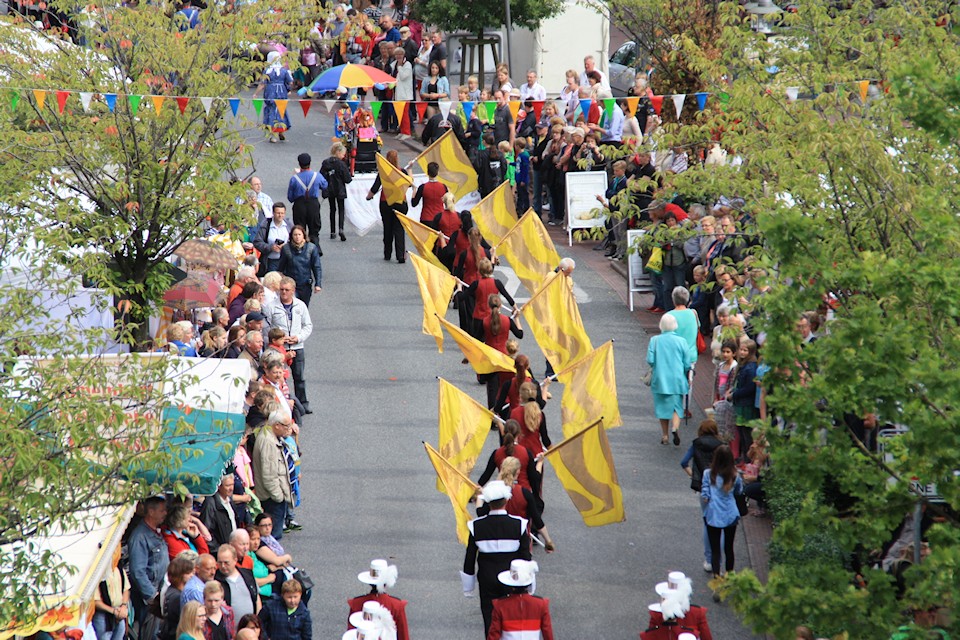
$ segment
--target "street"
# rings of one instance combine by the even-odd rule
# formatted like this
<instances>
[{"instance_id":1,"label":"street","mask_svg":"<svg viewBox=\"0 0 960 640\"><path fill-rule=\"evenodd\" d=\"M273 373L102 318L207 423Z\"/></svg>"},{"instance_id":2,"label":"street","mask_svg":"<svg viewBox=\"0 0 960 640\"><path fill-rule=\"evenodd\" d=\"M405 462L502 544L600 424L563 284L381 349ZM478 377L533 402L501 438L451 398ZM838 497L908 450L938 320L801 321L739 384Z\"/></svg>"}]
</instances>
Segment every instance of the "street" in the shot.
<instances>
[{"instance_id":1,"label":"street","mask_svg":"<svg viewBox=\"0 0 960 640\"><path fill-rule=\"evenodd\" d=\"M306 389L315 414L306 417L301 434L303 503L295 512L304 529L284 536L282 544L317 583L310 605L316 639L335 639L346 630L347 599L368 591L355 577L375 558L386 558L400 570L397 585L389 592L406 600L411 637L420 640L479 640L483 630L478 598L463 598L458 574L465 550L456 540L453 513L447 497L436 490L435 475L420 442L437 442L437 375L484 403L486 393L450 338L439 355L433 338L421 333L422 305L412 265L383 261L380 226L363 238L347 223L347 242L328 240L328 205L322 205L323 292L313 298L310 308L314 330L306 345ZM608 281L609 275L581 265L574 274L583 321L595 347L614 338L619 400L624 426L608 432L624 497L626 522L598 528L587 528L548 465L544 485L545 521L559 549L549 556L538 546L533 553L540 566L536 593L549 599L557 638L631 639L647 627L647 605L658 600L653 588L672 570L681 570L694 580L693 602L707 607L712 633L717 640L751 638L726 604L713 604L703 568L702 523L698 501L678 463L694 435L700 414L681 429L682 446L661 446L649 390L640 383L648 339ZM293 126L285 143L269 144L259 129L245 130L265 192L282 202L299 152L310 152L316 169L329 152L332 117L318 100L305 119L298 105L289 105ZM555 383L545 413L553 442L561 441L559 401L562 389ZM520 345L540 379L545 361L529 331ZM497 274L521 300L529 296L507 270ZM498 439L491 434L472 478L476 480ZM399 150L402 164L415 155L408 147L385 135L384 143ZM560 255L573 257L559 228L551 228ZM741 533L737 540L737 568L749 563ZM245 102L240 113L255 118L252 108Z\"/></svg>"}]
</instances>

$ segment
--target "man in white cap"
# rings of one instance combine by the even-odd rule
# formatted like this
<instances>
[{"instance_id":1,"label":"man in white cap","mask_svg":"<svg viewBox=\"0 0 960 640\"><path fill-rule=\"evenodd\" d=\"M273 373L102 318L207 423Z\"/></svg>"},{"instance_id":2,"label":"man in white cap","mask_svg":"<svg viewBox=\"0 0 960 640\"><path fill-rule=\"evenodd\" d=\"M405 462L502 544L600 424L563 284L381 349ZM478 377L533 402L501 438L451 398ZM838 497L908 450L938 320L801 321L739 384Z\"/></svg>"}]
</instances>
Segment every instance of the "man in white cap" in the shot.
<instances>
[{"instance_id":1,"label":"man in white cap","mask_svg":"<svg viewBox=\"0 0 960 640\"><path fill-rule=\"evenodd\" d=\"M543 638L543 640L554 640L548 600L531 594L538 566L536 562L521 560L512 560L509 570L501 572L498 576L499 581L510 589L509 594L494 601L491 625L486 640L532 638Z\"/></svg>"},{"instance_id":2,"label":"man in white cap","mask_svg":"<svg viewBox=\"0 0 960 640\"><path fill-rule=\"evenodd\" d=\"M358 580L372 587L368 594L354 598L348 600L349 611L348 630L357 627L355 614L363 613L365 604L372 602L376 603L388 612L391 617L391 624L395 630L391 638L389 634L380 636L380 640L409 640L409 634L405 608L408 601L397 598L386 593L384 589L393 587L396 581L398 572L395 565L389 565L385 559L373 559L368 570L358 574ZM364 616L360 615L359 620L363 620Z\"/></svg>"},{"instance_id":3,"label":"man in white cap","mask_svg":"<svg viewBox=\"0 0 960 640\"><path fill-rule=\"evenodd\" d=\"M655 588L661 602L649 605L650 617L647 630L640 634L641 640L658 640L662 638L676 638L680 632L694 633L696 637L702 640L713 640L706 616L706 608L691 604L692 582L680 571L669 572L667 581L658 583Z\"/></svg>"},{"instance_id":4,"label":"man in white cap","mask_svg":"<svg viewBox=\"0 0 960 640\"><path fill-rule=\"evenodd\" d=\"M490 633L494 599L508 594L510 590L498 580L499 573L510 570L511 561L519 559L531 560L530 541L527 531L527 520L507 513L504 508L513 491L503 481L495 480L485 485L482 492L483 500L490 505L490 513L466 523L470 533L461 576L464 597L471 597L475 586L479 583L481 611L484 619L485 633Z\"/></svg>"}]
</instances>

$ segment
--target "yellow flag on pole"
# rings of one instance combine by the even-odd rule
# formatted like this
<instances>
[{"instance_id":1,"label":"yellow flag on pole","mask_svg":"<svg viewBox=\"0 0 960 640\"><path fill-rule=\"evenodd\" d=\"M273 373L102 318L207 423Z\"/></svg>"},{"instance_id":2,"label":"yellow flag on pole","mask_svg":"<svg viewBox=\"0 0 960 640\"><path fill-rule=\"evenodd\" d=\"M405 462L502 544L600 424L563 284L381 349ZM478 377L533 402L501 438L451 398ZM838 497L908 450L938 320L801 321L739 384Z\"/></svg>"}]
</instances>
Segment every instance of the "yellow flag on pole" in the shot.
<instances>
[{"instance_id":1,"label":"yellow flag on pole","mask_svg":"<svg viewBox=\"0 0 960 640\"><path fill-rule=\"evenodd\" d=\"M555 272L548 275L539 289L522 308L522 314L526 320L539 346L556 371L562 370L570 364L588 354L593 348L584 328L578 307L567 279L562 273Z\"/></svg>"},{"instance_id":2,"label":"yellow flag on pole","mask_svg":"<svg viewBox=\"0 0 960 640\"><path fill-rule=\"evenodd\" d=\"M564 386L561 402L561 420L564 436L569 437L595 421L602 419L604 428L618 427L622 425L618 402L613 352L613 341L608 341L555 375Z\"/></svg>"},{"instance_id":3,"label":"yellow flag on pole","mask_svg":"<svg viewBox=\"0 0 960 640\"><path fill-rule=\"evenodd\" d=\"M612 455L606 433L599 420L575 435L552 447L544 454L544 458L550 462L556 474L587 526L600 526L625 521L625 515L621 489L619 485Z\"/></svg>"},{"instance_id":4,"label":"yellow flag on pole","mask_svg":"<svg viewBox=\"0 0 960 640\"><path fill-rule=\"evenodd\" d=\"M438 378L439 384L438 423L439 433L438 448L441 455L453 466L466 476L472 471L482 450L493 419L493 413L475 400L446 380ZM438 481L438 490L444 492L442 484Z\"/></svg>"},{"instance_id":5,"label":"yellow flag on pole","mask_svg":"<svg viewBox=\"0 0 960 640\"><path fill-rule=\"evenodd\" d=\"M450 299L458 280L444 269L437 268L432 264L416 255L410 253L410 258L415 270L424 308L422 332L435 338L439 352L443 353L443 333L438 318L444 316L449 305Z\"/></svg>"},{"instance_id":6,"label":"yellow flag on pole","mask_svg":"<svg viewBox=\"0 0 960 640\"><path fill-rule=\"evenodd\" d=\"M430 162L437 162L440 168L438 178L458 199L478 189L478 177L465 151L451 129L449 130L417 156L416 161L423 171L427 172L427 167Z\"/></svg>"},{"instance_id":7,"label":"yellow flag on pole","mask_svg":"<svg viewBox=\"0 0 960 640\"><path fill-rule=\"evenodd\" d=\"M450 273L447 269L439 260L433 252L433 247L440 234L439 232L421 223L410 218L404 214L394 211L398 219L413 243L420 257L436 267L441 269L445 272Z\"/></svg>"},{"instance_id":8,"label":"yellow flag on pole","mask_svg":"<svg viewBox=\"0 0 960 640\"><path fill-rule=\"evenodd\" d=\"M431 463L436 471L439 480L453 507L456 520L456 534L460 543L466 545L469 535L467 524L472 517L466 508L473 496L480 488L450 463L428 443L424 442L424 446Z\"/></svg>"},{"instance_id":9,"label":"yellow flag on pole","mask_svg":"<svg viewBox=\"0 0 960 640\"><path fill-rule=\"evenodd\" d=\"M486 240L493 245L499 244L503 238L518 221L514 196L508 182L504 182L479 202L471 211L473 220Z\"/></svg>"},{"instance_id":10,"label":"yellow flag on pole","mask_svg":"<svg viewBox=\"0 0 960 640\"><path fill-rule=\"evenodd\" d=\"M406 202L406 192L409 187L413 186L413 181L411 177L392 164L381 154L377 153L376 156L377 167L382 187L385 195L385 199L388 204L400 204Z\"/></svg>"},{"instance_id":11,"label":"yellow flag on pole","mask_svg":"<svg viewBox=\"0 0 960 640\"><path fill-rule=\"evenodd\" d=\"M506 354L477 340L461 329L439 316L438 321L447 331L461 349L463 353L478 374L487 374L500 371L509 372L515 371L516 367L514 360Z\"/></svg>"},{"instance_id":12,"label":"yellow flag on pole","mask_svg":"<svg viewBox=\"0 0 960 640\"><path fill-rule=\"evenodd\" d=\"M550 235L537 214L530 208L507 233L497 246L497 254L505 257L521 282L532 295L538 290L543 281L558 264L560 259Z\"/></svg>"}]
</instances>

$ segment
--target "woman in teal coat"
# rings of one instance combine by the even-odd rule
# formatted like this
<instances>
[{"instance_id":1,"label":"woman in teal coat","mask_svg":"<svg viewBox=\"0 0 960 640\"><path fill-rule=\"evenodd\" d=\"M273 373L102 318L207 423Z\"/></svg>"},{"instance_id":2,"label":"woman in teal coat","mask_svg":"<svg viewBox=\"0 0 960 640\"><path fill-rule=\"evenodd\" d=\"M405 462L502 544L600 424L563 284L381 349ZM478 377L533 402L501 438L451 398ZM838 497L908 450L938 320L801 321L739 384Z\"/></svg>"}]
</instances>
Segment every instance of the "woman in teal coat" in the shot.
<instances>
[{"instance_id":1,"label":"woman in teal coat","mask_svg":"<svg viewBox=\"0 0 960 640\"><path fill-rule=\"evenodd\" d=\"M684 414L683 399L689 390L688 373L691 366L687 341L676 333L678 325L676 318L670 315L663 315L660 321L661 334L650 338L646 362L652 367L651 388L656 416L660 421L662 432L661 444L668 444L668 428L672 425L673 443L679 447L680 442L679 433L680 417Z\"/></svg>"}]
</instances>

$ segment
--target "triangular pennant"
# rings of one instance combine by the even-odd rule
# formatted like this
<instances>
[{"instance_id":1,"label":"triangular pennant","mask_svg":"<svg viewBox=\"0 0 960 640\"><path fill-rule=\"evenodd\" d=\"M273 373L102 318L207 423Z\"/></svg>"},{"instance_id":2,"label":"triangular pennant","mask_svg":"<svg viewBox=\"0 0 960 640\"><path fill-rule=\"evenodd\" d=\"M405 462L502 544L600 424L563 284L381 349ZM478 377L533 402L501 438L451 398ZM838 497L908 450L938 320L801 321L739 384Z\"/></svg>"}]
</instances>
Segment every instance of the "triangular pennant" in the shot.
<instances>
[{"instance_id":1,"label":"triangular pennant","mask_svg":"<svg viewBox=\"0 0 960 640\"><path fill-rule=\"evenodd\" d=\"M175 98L176 103L181 114L181 115L185 114L185 110L189 102L189 97L180 96Z\"/></svg>"},{"instance_id":2,"label":"triangular pennant","mask_svg":"<svg viewBox=\"0 0 960 640\"><path fill-rule=\"evenodd\" d=\"M472 115L475 103L471 101L466 101L460 103L460 104L464 111L465 116L468 121L470 120Z\"/></svg>"},{"instance_id":3,"label":"triangular pennant","mask_svg":"<svg viewBox=\"0 0 960 640\"><path fill-rule=\"evenodd\" d=\"M546 101L533 101L532 106L536 119L539 121L541 117L543 108Z\"/></svg>"},{"instance_id":4,"label":"triangular pennant","mask_svg":"<svg viewBox=\"0 0 960 640\"><path fill-rule=\"evenodd\" d=\"M679 121L686 95L684 94L676 94L672 96L675 109L676 118Z\"/></svg>"},{"instance_id":5,"label":"triangular pennant","mask_svg":"<svg viewBox=\"0 0 960 640\"><path fill-rule=\"evenodd\" d=\"M281 119L285 117L285 115L288 103L288 99L279 99L274 101Z\"/></svg>"},{"instance_id":6,"label":"triangular pennant","mask_svg":"<svg viewBox=\"0 0 960 640\"><path fill-rule=\"evenodd\" d=\"M521 104L519 101L513 100L508 103L508 107L510 111L512 117L515 122L517 119Z\"/></svg>"},{"instance_id":7,"label":"triangular pennant","mask_svg":"<svg viewBox=\"0 0 960 640\"><path fill-rule=\"evenodd\" d=\"M421 120L425 118L425 114L427 106L427 103L419 101L415 103L415 108L418 116Z\"/></svg>"},{"instance_id":8,"label":"triangular pennant","mask_svg":"<svg viewBox=\"0 0 960 640\"><path fill-rule=\"evenodd\" d=\"M104 94L104 98L109 110L111 113L115 111L116 103L117 99L117 95L112 93Z\"/></svg>"},{"instance_id":9,"label":"triangular pennant","mask_svg":"<svg viewBox=\"0 0 960 640\"><path fill-rule=\"evenodd\" d=\"M58 113L62 114L65 108L66 102L69 96L70 92L68 91L59 90L56 92L56 96L58 107Z\"/></svg>"},{"instance_id":10,"label":"triangular pennant","mask_svg":"<svg viewBox=\"0 0 960 640\"><path fill-rule=\"evenodd\" d=\"M393 104L395 113L397 118L398 122L403 122L406 109L407 109L408 103L407 101L395 101Z\"/></svg>"},{"instance_id":11,"label":"triangular pennant","mask_svg":"<svg viewBox=\"0 0 960 640\"><path fill-rule=\"evenodd\" d=\"M721 105L721 111L726 112L726 107L730 101L730 95L725 92L720 92L718 95Z\"/></svg>"},{"instance_id":12,"label":"triangular pennant","mask_svg":"<svg viewBox=\"0 0 960 640\"><path fill-rule=\"evenodd\" d=\"M42 110L44 106L47 92L43 90L33 90L33 94L37 105L38 110Z\"/></svg>"},{"instance_id":13,"label":"triangular pennant","mask_svg":"<svg viewBox=\"0 0 960 640\"><path fill-rule=\"evenodd\" d=\"M657 116L660 116L663 102L664 96L655 96L657 95L651 97L651 102L655 112Z\"/></svg>"},{"instance_id":14,"label":"triangular pennant","mask_svg":"<svg viewBox=\"0 0 960 640\"><path fill-rule=\"evenodd\" d=\"M159 116L162 112L162 108L164 100L164 96L152 95L151 100L156 113Z\"/></svg>"},{"instance_id":15,"label":"triangular pennant","mask_svg":"<svg viewBox=\"0 0 960 640\"><path fill-rule=\"evenodd\" d=\"M786 96L789 102L793 102L797 99L799 91L799 87L788 87L786 90Z\"/></svg>"},{"instance_id":16,"label":"triangular pennant","mask_svg":"<svg viewBox=\"0 0 960 640\"><path fill-rule=\"evenodd\" d=\"M592 104L592 99L581 99L579 102L580 109L585 119L589 118L589 112L591 108Z\"/></svg>"},{"instance_id":17,"label":"triangular pennant","mask_svg":"<svg viewBox=\"0 0 960 640\"><path fill-rule=\"evenodd\" d=\"M128 101L132 115L136 116L142 99L142 95L128 95Z\"/></svg>"},{"instance_id":18,"label":"triangular pennant","mask_svg":"<svg viewBox=\"0 0 960 640\"><path fill-rule=\"evenodd\" d=\"M708 94L705 92L700 92L695 94L697 101L697 106L699 111L703 111L705 108Z\"/></svg>"},{"instance_id":19,"label":"triangular pennant","mask_svg":"<svg viewBox=\"0 0 960 640\"><path fill-rule=\"evenodd\" d=\"M616 100L613 98L608 98L603 100L604 108L604 113L608 118L612 117L614 106L615 108Z\"/></svg>"},{"instance_id":20,"label":"triangular pennant","mask_svg":"<svg viewBox=\"0 0 960 640\"><path fill-rule=\"evenodd\" d=\"M865 104L867 99L868 91L870 82L867 80L863 80L858 82L859 92L862 103Z\"/></svg>"},{"instance_id":21,"label":"triangular pennant","mask_svg":"<svg viewBox=\"0 0 960 640\"><path fill-rule=\"evenodd\" d=\"M93 94L94 93L88 92L80 92L79 95L81 102L82 107L85 112L89 111L89 107Z\"/></svg>"},{"instance_id":22,"label":"triangular pennant","mask_svg":"<svg viewBox=\"0 0 960 640\"><path fill-rule=\"evenodd\" d=\"M263 104L264 103L263 99L253 99L252 102L256 113L258 117L262 114Z\"/></svg>"},{"instance_id":23,"label":"triangular pennant","mask_svg":"<svg viewBox=\"0 0 960 640\"><path fill-rule=\"evenodd\" d=\"M231 109L232 113L236 118L240 104L240 98L232 98L227 101ZM207 113L209 113L209 106L205 106Z\"/></svg>"},{"instance_id":24,"label":"triangular pennant","mask_svg":"<svg viewBox=\"0 0 960 640\"><path fill-rule=\"evenodd\" d=\"M15 110L20 99L20 95L18 91L14 90L11 90L10 95L10 105L11 111Z\"/></svg>"},{"instance_id":25,"label":"triangular pennant","mask_svg":"<svg viewBox=\"0 0 960 640\"><path fill-rule=\"evenodd\" d=\"M299 101L304 117L306 117L309 111L312 106L313 102L312 100L301 100Z\"/></svg>"},{"instance_id":26,"label":"triangular pennant","mask_svg":"<svg viewBox=\"0 0 960 640\"><path fill-rule=\"evenodd\" d=\"M328 112L332 112L333 108L335 105L337 101L334 99L324 99L323 102L324 106L327 108Z\"/></svg>"},{"instance_id":27,"label":"triangular pennant","mask_svg":"<svg viewBox=\"0 0 960 640\"><path fill-rule=\"evenodd\" d=\"M448 118L452 105L452 101L439 101L438 104L439 109L444 120Z\"/></svg>"},{"instance_id":28,"label":"triangular pennant","mask_svg":"<svg viewBox=\"0 0 960 640\"><path fill-rule=\"evenodd\" d=\"M492 123L495 119L495 112L498 104L494 101L488 101L484 103L486 109L487 117L488 121Z\"/></svg>"},{"instance_id":29,"label":"triangular pennant","mask_svg":"<svg viewBox=\"0 0 960 640\"><path fill-rule=\"evenodd\" d=\"M347 103L351 111L351 113L355 115L360 103L359 102L358 100L349 100Z\"/></svg>"},{"instance_id":30,"label":"triangular pennant","mask_svg":"<svg viewBox=\"0 0 960 640\"><path fill-rule=\"evenodd\" d=\"M372 101L370 107L371 105L371 110L374 120L378 119L382 108L382 101Z\"/></svg>"},{"instance_id":31,"label":"triangular pennant","mask_svg":"<svg viewBox=\"0 0 960 640\"><path fill-rule=\"evenodd\" d=\"M639 104L640 96L630 96L626 98L626 99L629 110L632 115L637 115L637 109Z\"/></svg>"}]
</instances>

